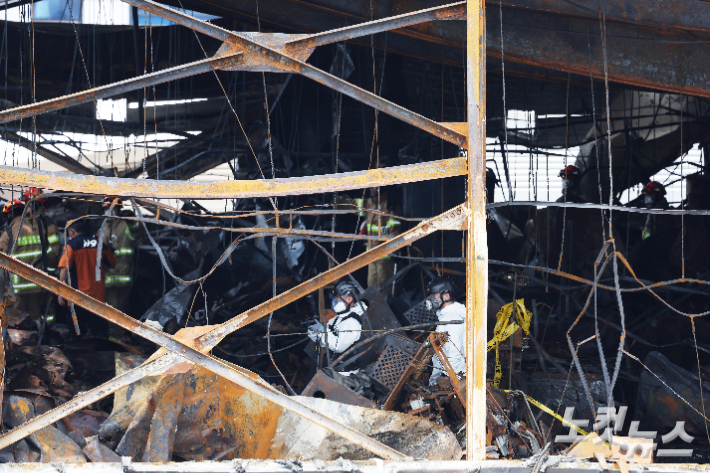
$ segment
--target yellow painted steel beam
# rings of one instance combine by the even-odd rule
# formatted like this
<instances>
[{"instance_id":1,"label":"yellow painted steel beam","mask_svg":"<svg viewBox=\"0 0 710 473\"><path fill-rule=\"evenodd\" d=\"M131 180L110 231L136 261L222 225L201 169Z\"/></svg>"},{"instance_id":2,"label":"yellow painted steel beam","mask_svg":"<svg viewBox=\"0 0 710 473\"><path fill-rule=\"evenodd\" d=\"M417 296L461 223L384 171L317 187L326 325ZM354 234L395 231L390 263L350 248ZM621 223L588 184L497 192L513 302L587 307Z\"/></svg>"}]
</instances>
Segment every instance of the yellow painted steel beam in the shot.
<instances>
[{"instance_id":1,"label":"yellow painted steel beam","mask_svg":"<svg viewBox=\"0 0 710 473\"><path fill-rule=\"evenodd\" d=\"M467 459L478 462L486 460L486 369L488 274L488 254L486 228L485 185L486 167L485 139L486 101L486 33L485 0L467 0L467 52L466 75L467 89L468 143L468 204L470 213L467 236L466 306L467 404L466 416L467 424Z\"/></svg>"},{"instance_id":2,"label":"yellow painted steel beam","mask_svg":"<svg viewBox=\"0 0 710 473\"><path fill-rule=\"evenodd\" d=\"M181 181L134 179L79 175L70 173L52 172L6 166L0 166L0 184L27 187L37 187L59 191L84 193L99 195L114 195L126 197L142 197L174 199L230 199L310 194L351 190L429 180L464 175L468 172L465 158L450 159L363 171L293 178L263 180L225 181Z\"/></svg>"}]
</instances>

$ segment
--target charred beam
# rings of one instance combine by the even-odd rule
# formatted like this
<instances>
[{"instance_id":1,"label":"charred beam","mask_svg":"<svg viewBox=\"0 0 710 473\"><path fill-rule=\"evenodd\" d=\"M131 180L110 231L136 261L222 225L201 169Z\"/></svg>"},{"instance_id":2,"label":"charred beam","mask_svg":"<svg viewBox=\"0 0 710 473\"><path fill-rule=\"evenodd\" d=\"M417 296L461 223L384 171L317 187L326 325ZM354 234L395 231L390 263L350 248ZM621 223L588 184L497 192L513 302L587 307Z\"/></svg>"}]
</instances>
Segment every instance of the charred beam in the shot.
<instances>
[{"instance_id":1,"label":"charred beam","mask_svg":"<svg viewBox=\"0 0 710 473\"><path fill-rule=\"evenodd\" d=\"M135 78L83 91L57 98L0 111L0 123L4 123L89 102L119 95L146 87L227 67L234 64L240 54L236 53L202 60L149 74L142 75Z\"/></svg>"},{"instance_id":2,"label":"charred beam","mask_svg":"<svg viewBox=\"0 0 710 473\"><path fill-rule=\"evenodd\" d=\"M609 80L635 86L710 98L710 50L707 37L699 40L684 33L672 32L661 33L658 29L607 23L607 48ZM570 19L555 15L508 10L504 14L504 28L505 60L589 76L590 66L588 40L591 45L591 73L596 78L604 78L601 35L599 20ZM487 29L487 53L492 56L501 57L500 25L498 19L489 18Z\"/></svg>"},{"instance_id":3,"label":"charred beam","mask_svg":"<svg viewBox=\"0 0 710 473\"><path fill-rule=\"evenodd\" d=\"M31 140L9 131L7 131L2 134L6 140L11 141L29 150L34 151L39 155L52 162L65 168L73 173L85 175L93 175L94 172L80 163L76 160L48 149L39 143L35 143Z\"/></svg>"},{"instance_id":4,"label":"charred beam","mask_svg":"<svg viewBox=\"0 0 710 473\"><path fill-rule=\"evenodd\" d=\"M560 0L503 0L503 5L528 9L537 11L550 12L566 15L591 18L598 20L600 10L608 20L702 31L710 33L710 3L701 1L689 2L679 2L671 0L639 0L634 2L632 9L624 0L601 0L597 3L571 2ZM498 2L490 1L491 5L498 6Z\"/></svg>"}]
</instances>

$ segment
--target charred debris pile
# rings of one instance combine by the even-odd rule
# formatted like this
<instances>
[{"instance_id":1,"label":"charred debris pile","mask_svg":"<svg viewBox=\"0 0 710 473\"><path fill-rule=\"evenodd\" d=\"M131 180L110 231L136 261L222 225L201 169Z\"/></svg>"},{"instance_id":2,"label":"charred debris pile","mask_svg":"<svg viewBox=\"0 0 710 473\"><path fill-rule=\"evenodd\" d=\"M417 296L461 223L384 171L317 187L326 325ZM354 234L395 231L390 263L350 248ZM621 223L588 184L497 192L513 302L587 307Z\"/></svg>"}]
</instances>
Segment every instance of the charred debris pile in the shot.
<instances>
[{"instance_id":1,"label":"charred debris pile","mask_svg":"<svg viewBox=\"0 0 710 473\"><path fill-rule=\"evenodd\" d=\"M681 448L683 438L663 444L662 436L673 430L679 418L693 441L693 460L702 461L709 453L702 412L703 381L710 380L710 330L703 318L689 319L681 314L702 312L709 294L704 284L655 283L674 278L673 251L682 233L687 240L685 277L703 279L707 250L704 216L686 216L683 230L679 217L669 215L651 238L639 238L640 226L629 213L615 212L616 240L628 245L603 246L579 236L598 231L598 210L567 208L567 243L558 240L560 233L542 231L559 223L561 209L516 206L489 209L490 286L489 293L487 440L489 457L521 459L545 452L584 458L593 456L578 439L590 432L609 434L598 420L612 401L617 414L615 436L633 444L635 431L653 432L659 446ZM465 447L465 382L447 360L438 381L429 383L436 359L446 359L447 330L437 329L437 314L428 303L426 286L443 275L453 283L452 298L464 302L464 259L451 242L458 236L450 233L442 257L422 257L443 240L427 238L395 256L395 274L380 287L366 287L366 270L355 271L346 281L355 288L356 299L368 308L360 317L362 333L346 351L327 350L312 335L313 325L337 317L332 305L337 289L331 285L236 330L213 349L213 355L247 370L285 394L350 425L415 458L460 459ZM344 234L360 219L350 206L338 207L336 230L344 233L330 256L332 236L320 237L318 231L332 229L333 207L314 202L298 202L303 211L280 215L278 227L305 230L273 241L252 229L278 226L267 202L241 201L236 211L215 215L188 201L178 210L145 201L127 201L113 217L130 222L134 239L133 281L121 308L131 316L178 337L198 335L315 276L363 249ZM201 460L237 458L366 459L372 454L319 427L307 441L293 436L309 422L269 402L254 402L242 388L197 366L184 366L135 382L0 450L1 461L116 461L124 455L139 461ZM3 429L10 430L145 362L158 348L135 334L113 327L108 339L75 335L69 310L51 302L40 315L6 305ZM50 197L43 207L62 230L71 219L84 218L92 231L100 232L103 220L100 201L77 197ZM692 195L689 203L701 209L704 195ZM659 456L653 461L674 461L678 457ZM420 222L403 218L405 229ZM559 271L547 260L559 261Z\"/></svg>"}]
</instances>

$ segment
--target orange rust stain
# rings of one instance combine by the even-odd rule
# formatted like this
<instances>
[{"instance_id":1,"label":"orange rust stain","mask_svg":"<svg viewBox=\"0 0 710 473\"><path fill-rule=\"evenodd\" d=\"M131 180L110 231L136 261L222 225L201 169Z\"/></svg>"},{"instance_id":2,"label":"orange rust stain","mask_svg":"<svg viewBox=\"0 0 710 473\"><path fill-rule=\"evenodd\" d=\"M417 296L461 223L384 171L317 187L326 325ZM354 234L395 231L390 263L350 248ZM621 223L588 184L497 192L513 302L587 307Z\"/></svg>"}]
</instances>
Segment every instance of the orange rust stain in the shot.
<instances>
[{"instance_id":1,"label":"orange rust stain","mask_svg":"<svg viewBox=\"0 0 710 473\"><path fill-rule=\"evenodd\" d=\"M184 375L184 396L175 439L175 453L188 459L197 460L205 460L216 455L223 455L222 459L244 458L265 459L274 437L279 419L283 412L282 408L203 368L196 366Z\"/></svg>"}]
</instances>

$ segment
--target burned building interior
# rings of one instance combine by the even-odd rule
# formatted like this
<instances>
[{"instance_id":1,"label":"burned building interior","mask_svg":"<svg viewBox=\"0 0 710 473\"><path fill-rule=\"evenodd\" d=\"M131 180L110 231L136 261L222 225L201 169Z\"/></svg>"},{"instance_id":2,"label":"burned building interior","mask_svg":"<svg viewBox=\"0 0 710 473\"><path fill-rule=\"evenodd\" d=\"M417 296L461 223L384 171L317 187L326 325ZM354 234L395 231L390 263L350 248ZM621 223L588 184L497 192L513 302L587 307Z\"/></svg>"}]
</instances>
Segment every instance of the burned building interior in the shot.
<instances>
[{"instance_id":1,"label":"burned building interior","mask_svg":"<svg viewBox=\"0 0 710 473\"><path fill-rule=\"evenodd\" d=\"M0 181L3 210L0 240L2 351L0 463L52 463L61 472L85 462L126 464L276 459L285 471L303 472L307 461L357 462L363 460L521 460L535 473L575 460L625 472L664 463L707 463L710 458L710 428L704 393L710 383L710 169L710 1L471 0L451 4L438 0L253 0L0 0L3 23L0 44Z\"/></svg>"}]
</instances>

